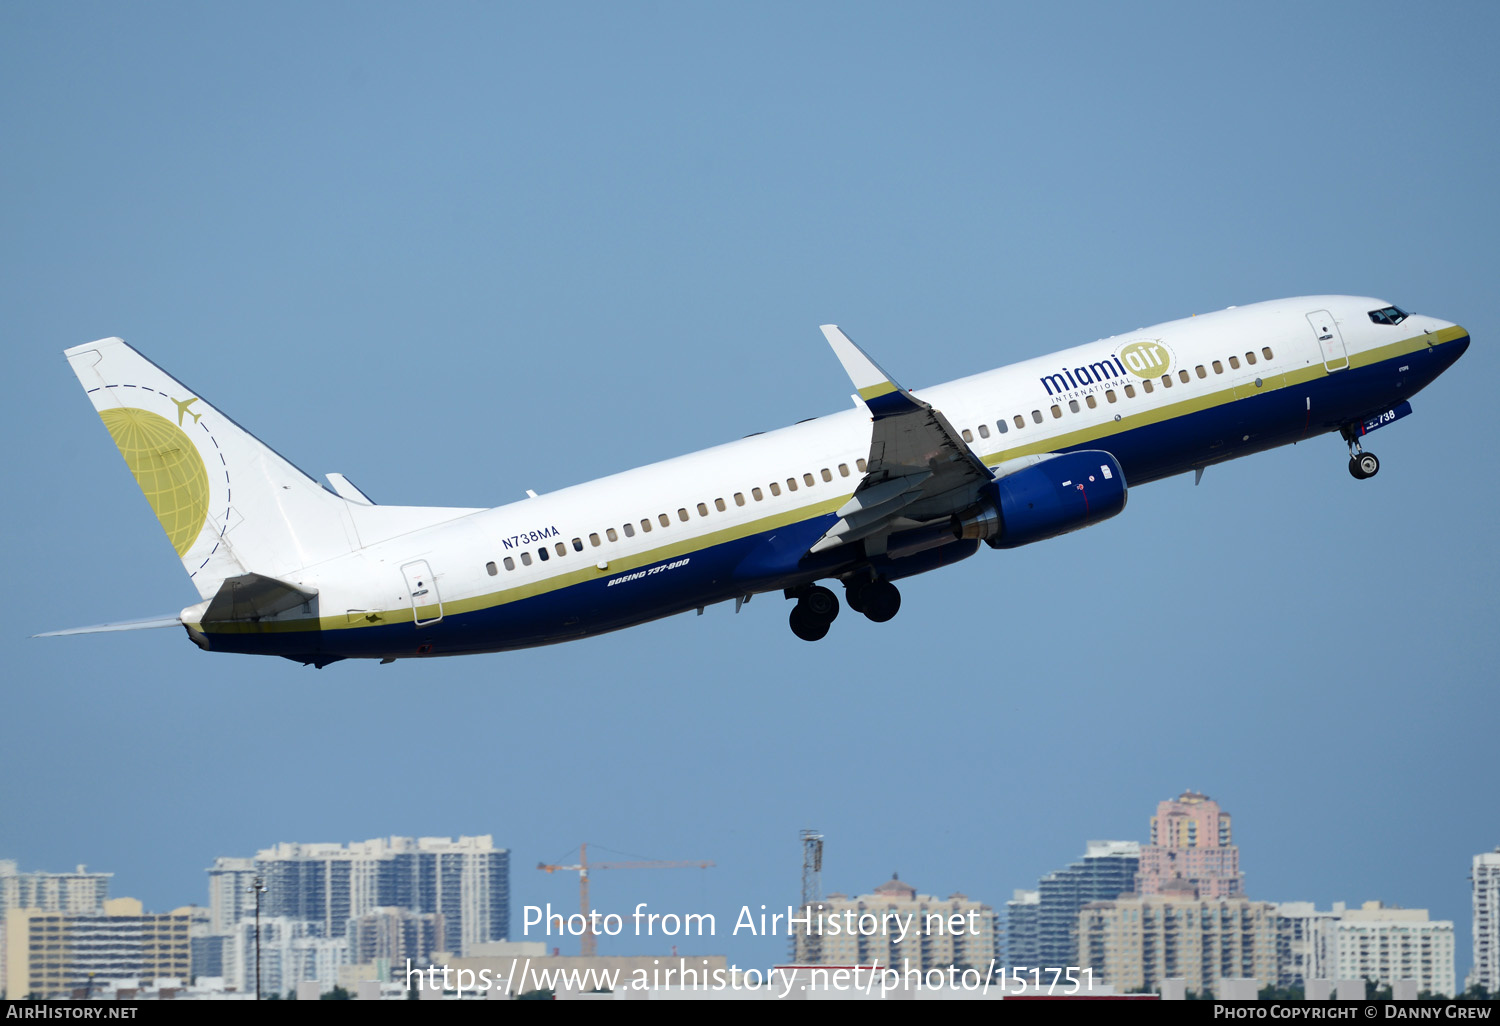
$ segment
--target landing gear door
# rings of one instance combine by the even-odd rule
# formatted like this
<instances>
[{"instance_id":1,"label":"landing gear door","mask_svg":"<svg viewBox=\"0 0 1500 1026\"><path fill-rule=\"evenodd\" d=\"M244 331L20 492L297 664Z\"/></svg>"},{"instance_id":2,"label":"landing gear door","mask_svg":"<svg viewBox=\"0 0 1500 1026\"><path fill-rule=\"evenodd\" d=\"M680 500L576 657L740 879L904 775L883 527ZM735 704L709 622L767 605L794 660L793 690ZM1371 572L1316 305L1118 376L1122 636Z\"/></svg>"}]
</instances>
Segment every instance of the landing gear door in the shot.
<instances>
[{"instance_id":1,"label":"landing gear door","mask_svg":"<svg viewBox=\"0 0 1500 1026\"><path fill-rule=\"evenodd\" d=\"M404 564L401 568L412 607L414 625L419 627L434 623L442 619L443 615L442 605L438 590L427 562L419 560Z\"/></svg>"},{"instance_id":2,"label":"landing gear door","mask_svg":"<svg viewBox=\"0 0 1500 1026\"><path fill-rule=\"evenodd\" d=\"M1330 373L1345 369L1350 366L1345 345L1335 319L1329 311L1319 310L1307 314L1307 319L1320 346L1322 358L1326 368Z\"/></svg>"}]
</instances>

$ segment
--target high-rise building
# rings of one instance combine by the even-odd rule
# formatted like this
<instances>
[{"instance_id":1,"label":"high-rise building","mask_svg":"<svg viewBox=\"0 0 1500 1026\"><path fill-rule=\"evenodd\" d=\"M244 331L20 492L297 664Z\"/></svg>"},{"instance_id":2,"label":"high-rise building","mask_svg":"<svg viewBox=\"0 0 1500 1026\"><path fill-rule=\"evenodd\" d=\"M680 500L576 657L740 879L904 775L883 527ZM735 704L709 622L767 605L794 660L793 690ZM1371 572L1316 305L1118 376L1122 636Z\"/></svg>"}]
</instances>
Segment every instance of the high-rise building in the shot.
<instances>
[{"instance_id":1,"label":"high-rise building","mask_svg":"<svg viewBox=\"0 0 1500 1026\"><path fill-rule=\"evenodd\" d=\"M442 913L414 913L403 909L379 908L351 921L347 937L351 964L363 964L386 960L393 964L402 964L409 959L414 963L427 964L434 952L443 950L445 933Z\"/></svg>"},{"instance_id":2,"label":"high-rise building","mask_svg":"<svg viewBox=\"0 0 1500 1026\"><path fill-rule=\"evenodd\" d=\"M1500 993L1500 845L1493 852L1477 854L1473 857L1471 880L1473 900L1473 923L1472 927L1473 967L1466 981L1466 988L1478 985L1484 987L1493 996Z\"/></svg>"},{"instance_id":3,"label":"high-rise building","mask_svg":"<svg viewBox=\"0 0 1500 1026\"><path fill-rule=\"evenodd\" d=\"M226 984L246 993L256 993L258 977L261 993L266 996L284 994L306 981L317 981L323 991L330 990L338 984L339 967L349 963L349 949L346 939L323 937L320 923L262 914L260 923L258 951L254 918L242 919L224 947L224 973Z\"/></svg>"},{"instance_id":4,"label":"high-rise building","mask_svg":"<svg viewBox=\"0 0 1500 1026\"><path fill-rule=\"evenodd\" d=\"M1141 844L1134 841L1088 841L1084 858L1039 880L1038 929L1038 961L1029 964L1042 967L1063 967L1088 965L1079 960L1078 927L1080 909L1089 902L1110 900L1134 891L1140 857Z\"/></svg>"},{"instance_id":5,"label":"high-rise building","mask_svg":"<svg viewBox=\"0 0 1500 1026\"><path fill-rule=\"evenodd\" d=\"M1108 901L1086 904L1081 911L1079 929L1080 965L1093 968L1097 979L1122 992L1156 992L1164 979L1185 978L1187 989L1199 992L1217 987L1221 979L1256 979L1268 982L1277 978L1277 934L1275 905L1241 898L1198 899L1187 896L1130 894Z\"/></svg>"},{"instance_id":6,"label":"high-rise building","mask_svg":"<svg viewBox=\"0 0 1500 1026\"><path fill-rule=\"evenodd\" d=\"M106 900L101 911L79 912L50 912L35 908L13 909L7 917L6 930L8 939L7 996L18 998L32 993L48 998L66 997L107 980L151 980L170 978L186 981L191 977L190 927L193 909L183 908L164 915L144 915L140 901L128 898Z\"/></svg>"},{"instance_id":7,"label":"high-rise building","mask_svg":"<svg viewBox=\"0 0 1500 1026\"><path fill-rule=\"evenodd\" d=\"M1151 818L1151 843L1141 848L1137 888L1141 894L1187 894L1194 891L1200 898L1226 898L1242 896L1244 892L1237 847L1232 843L1231 818L1217 803L1203 794L1189 791L1176 798L1159 803L1156 816Z\"/></svg>"},{"instance_id":8,"label":"high-rise building","mask_svg":"<svg viewBox=\"0 0 1500 1026\"><path fill-rule=\"evenodd\" d=\"M376 839L348 845L284 843L258 853L252 862L265 887L261 900L261 915L320 924L320 937L344 938L350 920L382 907L401 908L416 913L442 913L444 929L443 949L460 955L475 943L509 939L508 850L495 848L490 835L472 837ZM243 885L243 868L225 865L226 887ZM253 895L240 909L241 919L254 911Z\"/></svg>"},{"instance_id":9,"label":"high-rise building","mask_svg":"<svg viewBox=\"0 0 1500 1026\"><path fill-rule=\"evenodd\" d=\"M254 859L219 857L208 870L209 880L209 932L214 935L226 935L232 932L240 920L255 913L255 896L251 887L257 874Z\"/></svg>"},{"instance_id":10,"label":"high-rise building","mask_svg":"<svg viewBox=\"0 0 1500 1026\"><path fill-rule=\"evenodd\" d=\"M1016 889L1006 907L1007 915L1004 950L999 956L1005 966L1041 966L1039 925L1040 891Z\"/></svg>"},{"instance_id":11,"label":"high-rise building","mask_svg":"<svg viewBox=\"0 0 1500 1026\"><path fill-rule=\"evenodd\" d=\"M1277 986L1285 988L1305 988L1308 980L1335 978L1336 953L1332 945L1330 924L1339 919L1339 913L1332 911L1317 911L1312 902L1286 902L1277 905L1277 959L1278 969Z\"/></svg>"},{"instance_id":12,"label":"high-rise building","mask_svg":"<svg viewBox=\"0 0 1500 1026\"><path fill-rule=\"evenodd\" d=\"M794 959L797 963L845 966L877 964L899 970L945 968L951 965L986 970L997 953L997 916L990 906L971 900L959 892L944 899L918 894L915 888L894 876L869 894L851 897L835 892L798 916L811 916L811 930L801 922L793 924Z\"/></svg>"},{"instance_id":13,"label":"high-rise building","mask_svg":"<svg viewBox=\"0 0 1500 1026\"><path fill-rule=\"evenodd\" d=\"M49 912L83 913L100 911L108 897L110 873L90 873L80 864L73 873L19 872L16 861L0 859L0 987L8 978L7 933L4 922L12 909L31 908Z\"/></svg>"},{"instance_id":14,"label":"high-rise building","mask_svg":"<svg viewBox=\"0 0 1500 1026\"><path fill-rule=\"evenodd\" d=\"M1334 903L1333 910L1337 917L1327 928L1332 930L1331 951L1331 972L1326 978L1375 980L1377 984L1388 985L1398 981L1415 981L1418 990L1449 996L1454 994L1455 969L1454 926L1452 921L1430 921L1427 910L1388 907L1377 901L1367 901L1358 909L1347 909L1343 903Z\"/></svg>"}]
</instances>

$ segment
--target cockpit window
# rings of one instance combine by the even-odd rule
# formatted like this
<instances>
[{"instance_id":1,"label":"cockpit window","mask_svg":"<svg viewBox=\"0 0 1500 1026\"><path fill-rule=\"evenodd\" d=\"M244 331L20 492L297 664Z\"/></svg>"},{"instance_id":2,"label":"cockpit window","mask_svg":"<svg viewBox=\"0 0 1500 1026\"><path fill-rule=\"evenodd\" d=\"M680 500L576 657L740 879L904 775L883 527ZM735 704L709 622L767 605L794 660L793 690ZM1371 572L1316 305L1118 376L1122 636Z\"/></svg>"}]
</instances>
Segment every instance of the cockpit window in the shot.
<instances>
[{"instance_id":1,"label":"cockpit window","mask_svg":"<svg viewBox=\"0 0 1500 1026\"><path fill-rule=\"evenodd\" d=\"M1372 322L1379 324L1398 325L1410 315L1396 306L1390 306L1382 309L1368 312Z\"/></svg>"}]
</instances>

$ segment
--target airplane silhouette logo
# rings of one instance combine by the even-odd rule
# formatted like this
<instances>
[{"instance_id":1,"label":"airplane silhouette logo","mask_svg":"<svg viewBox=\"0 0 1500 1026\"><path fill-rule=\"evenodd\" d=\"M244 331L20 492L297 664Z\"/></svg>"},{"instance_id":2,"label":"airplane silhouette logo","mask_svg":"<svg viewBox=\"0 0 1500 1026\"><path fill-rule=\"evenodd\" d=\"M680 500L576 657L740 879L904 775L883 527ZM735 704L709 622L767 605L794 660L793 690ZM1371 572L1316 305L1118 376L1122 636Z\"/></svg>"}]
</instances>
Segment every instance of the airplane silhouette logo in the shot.
<instances>
[{"instance_id":1,"label":"airplane silhouette logo","mask_svg":"<svg viewBox=\"0 0 1500 1026\"><path fill-rule=\"evenodd\" d=\"M185 413L192 416L195 424L199 421L201 414L192 412L187 408L193 403L198 401L197 397L193 397L183 401L171 400L178 409L178 422L181 427L183 423L183 416Z\"/></svg>"}]
</instances>

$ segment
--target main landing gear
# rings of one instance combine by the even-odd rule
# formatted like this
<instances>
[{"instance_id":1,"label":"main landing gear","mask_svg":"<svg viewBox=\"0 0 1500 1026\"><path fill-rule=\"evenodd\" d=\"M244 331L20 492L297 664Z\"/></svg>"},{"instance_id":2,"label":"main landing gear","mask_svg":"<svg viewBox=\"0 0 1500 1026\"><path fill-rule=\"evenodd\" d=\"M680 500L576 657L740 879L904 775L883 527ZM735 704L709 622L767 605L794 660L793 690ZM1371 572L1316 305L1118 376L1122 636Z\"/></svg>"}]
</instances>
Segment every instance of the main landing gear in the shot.
<instances>
[{"instance_id":1,"label":"main landing gear","mask_svg":"<svg viewBox=\"0 0 1500 1026\"><path fill-rule=\"evenodd\" d=\"M807 641L817 641L826 636L833 621L839 614L839 601L830 589L820 586L811 586L796 590L787 590L786 597L797 599L789 617L790 627L796 636ZM887 622L899 612L901 598L898 589L889 581L879 578L871 580L846 580L846 601L851 609L862 614L872 622Z\"/></svg>"},{"instance_id":2,"label":"main landing gear","mask_svg":"<svg viewBox=\"0 0 1500 1026\"><path fill-rule=\"evenodd\" d=\"M1346 426L1341 432L1349 448L1350 456L1348 466L1350 474L1357 480L1364 480L1375 476L1380 468L1379 459L1373 453L1365 452L1355 431L1356 426Z\"/></svg>"}]
</instances>

